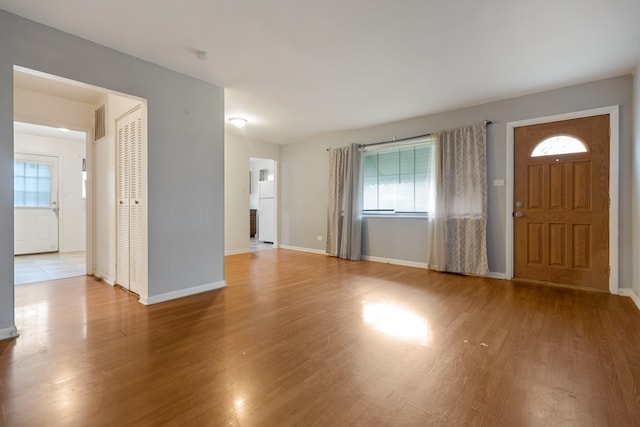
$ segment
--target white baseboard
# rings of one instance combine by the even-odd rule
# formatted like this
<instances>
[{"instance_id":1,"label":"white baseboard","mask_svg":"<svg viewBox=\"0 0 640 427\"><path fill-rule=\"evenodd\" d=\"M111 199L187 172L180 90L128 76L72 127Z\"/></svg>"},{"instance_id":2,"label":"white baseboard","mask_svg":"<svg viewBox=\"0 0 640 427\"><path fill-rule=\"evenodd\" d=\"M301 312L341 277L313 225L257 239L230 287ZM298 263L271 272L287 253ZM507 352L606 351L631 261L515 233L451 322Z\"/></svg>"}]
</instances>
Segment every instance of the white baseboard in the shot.
<instances>
[{"instance_id":1,"label":"white baseboard","mask_svg":"<svg viewBox=\"0 0 640 427\"><path fill-rule=\"evenodd\" d=\"M205 292L226 287L226 283L224 280L218 282L201 285L185 289L183 289L149 297L140 297L139 302L145 305L150 305L168 301Z\"/></svg>"},{"instance_id":2,"label":"white baseboard","mask_svg":"<svg viewBox=\"0 0 640 427\"><path fill-rule=\"evenodd\" d=\"M282 249L293 250L302 252L313 253L317 254L326 255L326 251L325 250L306 248L293 246L285 245L280 245L278 246Z\"/></svg>"},{"instance_id":3,"label":"white baseboard","mask_svg":"<svg viewBox=\"0 0 640 427\"><path fill-rule=\"evenodd\" d=\"M393 259L364 255L360 258L365 261L368 261L384 263L425 269L429 269L429 264L427 263L409 261L403 260ZM326 255L324 250L313 249L300 247L285 245L280 245L279 248L285 249L317 254ZM489 274L480 277L485 277L497 279L506 280L506 274L504 273L490 272Z\"/></svg>"},{"instance_id":4,"label":"white baseboard","mask_svg":"<svg viewBox=\"0 0 640 427\"><path fill-rule=\"evenodd\" d=\"M385 263L404 266L420 268L424 269L428 269L428 264L426 263L415 262L402 260L393 259L364 255L360 257L362 260L367 261Z\"/></svg>"},{"instance_id":5,"label":"white baseboard","mask_svg":"<svg viewBox=\"0 0 640 427\"><path fill-rule=\"evenodd\" d=\"M420 268L425 269L429 269L429 264L427 263L416 262L401 260L369 256L362 256L361 259L363 260L377 262L399 265L404 266ZM477 276L483 277L506 280L506 274L502 273L491 272L486 275L481 276L479 275Z\"/></svg>"},{"instance_id":6,"label":"white baseboard","mask_svg":"<svg viewBox=\"0 0 640 427\"><path fill-rule=\"evenodd\" d=\"M114 286L115 281L107 276L108 275L104 275L100 272L96 271L94 271L93 276L97 279L103 281L108 284L112 286Z\"/></svg>"},{"instance_id":7,"label":"white baseboard","mask_svg":"<svg viewBox=\"0 0 640 427\"><path fill-rule=\"evenodd\" d=\"M225 251L225 256L240 254L249 253L252 251L248 248L247 249L243 249L235 250Z\"/></svg>"},{"instance_id":8,"label":"white baseboard","mask_svg":"<svg viewBox=\"0 0 640 427\"><path fill-rule=\"evenodd\" d=\"M70 254L76 252L84 252L87 250L83 248L74 248L68 249L66 248L64 249L59 250L59 253L64 254Z\"/></svg>"},{"instance_id":9,"label":"white baseboard","mask_svg":"<svg viewBox=\"0 0 640 427\"><path fill-rule=\"evenodd\" d=\"M15 338L19 336L17 329L15 325L8 328L0 329L0 340L10 339L11 338Z\"/></svg>"},{"instance_id":10,"label":"white baseboard","mask_svg":"<svg viewBox=\"0 0 640 427\"><path fill-rule=\"evenodd\" d=\"M630 297L640 311L640 297L636 294L632 288L620 288L619 291L619 295L624 296Z\"/></svg>"}]
</instances>

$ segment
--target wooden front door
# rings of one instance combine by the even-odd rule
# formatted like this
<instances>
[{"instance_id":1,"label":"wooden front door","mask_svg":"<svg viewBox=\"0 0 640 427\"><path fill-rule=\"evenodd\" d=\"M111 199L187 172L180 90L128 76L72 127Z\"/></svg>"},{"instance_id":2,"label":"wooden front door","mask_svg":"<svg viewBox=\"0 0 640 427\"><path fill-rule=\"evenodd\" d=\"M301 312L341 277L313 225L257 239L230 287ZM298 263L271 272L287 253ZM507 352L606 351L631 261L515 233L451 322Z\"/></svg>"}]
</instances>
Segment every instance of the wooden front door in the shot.
<instances>
[{"instance_id":1,"label":"wooden front door","mask_svg":"<svg viewBox=\"0 0 640 427\"><path fill-rule=\"evenodd\" d=\"M551 283L609 292L609 115L596 116L514 128L514 278ZM572 141L578 149L570 148L568 154L553 154L560 145L570 146ZM567 136L578 140L571 140L565 144ZM584 151L579 153L581 143Z\"/></svg>"}]
</instances>

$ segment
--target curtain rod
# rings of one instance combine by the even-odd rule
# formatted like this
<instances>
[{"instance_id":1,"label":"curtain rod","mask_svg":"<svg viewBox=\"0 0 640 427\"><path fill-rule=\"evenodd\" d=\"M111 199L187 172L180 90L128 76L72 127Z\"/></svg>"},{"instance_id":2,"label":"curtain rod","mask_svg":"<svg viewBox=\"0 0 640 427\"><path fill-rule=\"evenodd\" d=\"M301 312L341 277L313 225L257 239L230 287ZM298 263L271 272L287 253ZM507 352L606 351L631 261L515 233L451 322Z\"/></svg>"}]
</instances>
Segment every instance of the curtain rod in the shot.
<instances>
[{"instance_id":1,"label":"curtain rod","mask_svg":"<svg viewBox=\"0 0 640 427\"><path fill-rule=\"evenodd\" d=\"M426 133L428 134L424 134L405 138L397 139L394 138L393 140L366 144L359 144L358 146L361 148L378 145L387 144L405 141L420 138L433 136L433 133ZM486 120L483 122L485 126L492 124L492 120ZM332 149L327 147L326 151L330 151Z\"/></svg>"},{"instance_id":2,"label":"curtain rod","mask_svg":"<svg viewBox=\"0 0 640 427\"><path fill-rule=\"evenodd\" d=\"M395 139L389 141L375 142L377 143L361 144L358 146L362 148L366 147L392 143L405 141L420 138L433 136L433 133L428 133L426 134L418 135L416 136L398 139L393 138ZM492 124L492 121L488 120L484 120L484 126Z\"/></svg>"}]
</instances>

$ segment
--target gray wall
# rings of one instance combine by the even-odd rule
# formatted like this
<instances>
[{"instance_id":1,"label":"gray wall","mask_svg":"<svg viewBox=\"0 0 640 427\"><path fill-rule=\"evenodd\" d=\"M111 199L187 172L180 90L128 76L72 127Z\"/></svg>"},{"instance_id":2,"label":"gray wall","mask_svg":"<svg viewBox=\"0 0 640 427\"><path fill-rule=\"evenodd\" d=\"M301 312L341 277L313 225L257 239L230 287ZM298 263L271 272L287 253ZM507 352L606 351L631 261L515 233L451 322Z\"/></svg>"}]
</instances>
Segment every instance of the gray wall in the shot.
<instances>
[{"instance_id":1,"label":"gray wall","mask_svg":"<svg viewBox=\"0 0 640 427\"><path fill-rule=\"evenodd\" d=\"M291 246L322 250L325 244L316 240L316 234L326 235L326 207L328 176L328 147L342 146L351 143L366 143L406 137L492 120L493 124L488 127L488 181L489 185L488 240L488 253L490 270L495 273L505 273L505 230L506 224L505 187L492 187L493 179L506 177L506 126L508 122L528 119L613 105L620 105L620 238L619 245L620 287L631 287L631 235L632 219L631 215L632 77L628 75L520 97L359 130L338 133L282 147L280 155L281 167L281 244ZM363 240L363 254L369 256L424 263L426 259L426 228L418 219L366 219ZM398 251L389 249L389 244L398 246ZM398 242L397 232L401 234L402 243Z\"/></svg>"},{"instance_id":2,"label":"gray wall","mask_svg":"<svg viewBox=\"0 0 640 427\"><path fill-rule=\"evenodd\" d=\"M22 18L0 11L0 332L14 326L12 161L13 157L13 65L18 65L148 99L148 189L149 297L211 283L221 282L224 278L223 205L223 152L224 146L223 89Z\"/></svg>"}]
</instances>

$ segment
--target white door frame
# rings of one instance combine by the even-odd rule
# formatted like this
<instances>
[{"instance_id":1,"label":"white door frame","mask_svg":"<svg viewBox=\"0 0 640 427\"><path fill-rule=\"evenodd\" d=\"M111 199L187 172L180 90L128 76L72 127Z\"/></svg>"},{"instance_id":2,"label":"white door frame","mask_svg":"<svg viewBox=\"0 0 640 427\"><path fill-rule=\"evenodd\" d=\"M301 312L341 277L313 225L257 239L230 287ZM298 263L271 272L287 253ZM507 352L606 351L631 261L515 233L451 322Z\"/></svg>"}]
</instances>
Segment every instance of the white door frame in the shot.
<instances>
[{"instance_id":1,"label":"white door frame","mask_svg":"<svg viewBox=\"0 0 640 427\"><path fill-rule=\"evenodd\" d=\"M514 209L514 129L519 127L600 115L609 114L610 120L610 154L609 177L609 195L610 199L609 216L609 263L610 267L609 286L610 293L617 295L619 291L618 237L619 225L618 217L619 212L619 105L605 107L511 122L507 122L506 169L506 240L505 245L506 249L505 272L506 280L513 279L514 263L514 226L512 216Z\"/></svg>"}]
</instances>

